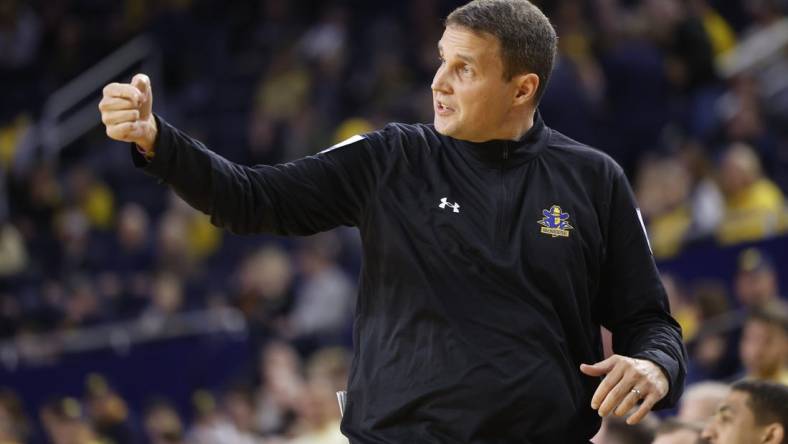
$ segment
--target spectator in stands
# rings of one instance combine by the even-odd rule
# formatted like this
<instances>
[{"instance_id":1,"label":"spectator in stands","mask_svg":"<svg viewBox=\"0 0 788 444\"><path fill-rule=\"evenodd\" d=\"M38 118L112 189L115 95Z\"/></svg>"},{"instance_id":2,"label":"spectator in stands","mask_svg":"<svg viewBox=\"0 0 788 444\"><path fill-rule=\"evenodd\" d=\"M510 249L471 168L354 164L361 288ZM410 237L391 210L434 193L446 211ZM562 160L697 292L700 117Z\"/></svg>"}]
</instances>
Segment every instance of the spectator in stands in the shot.
<instances>
[{"instance_id":1,"label":"spectator in stands","mask_svg":"<svg viewBox=\"0 0 788 444\"><path fill-rule=\"evenodd\" d=\"M716 280L702 280L693 285L692 298L697 304L700 327L692 342L688 344L688 351L691 357L688 382L698 382L708 380L720 380L729 378L735 374L739 369L738 353L735 346L738 342L738 337L732 333L740 324L735 312L731 309L727 288L723 283Z\"/></svg>"},{"instance_id":2,"label":"spectator in stands","mask_svg":"<svg viewBox=\"0 0 788 444\"><path fill-rule=\"evenodd\" d=\"M658 422L653 415L649 415L642 421L635 425L629 425L621 418L613 416L609 416L604 419L600 431L591 441L597 444L635 444L650 443L654 438L654 432L658 424Z\"/></svg>"},{"instance_id":3,"label":"spectator in stands","mask_svg":"<svg viewBox=\"0 0 788 444\"><path fill-rule=\"evenodd\" d=\"M193 398L196 414L196 419L194 425L188 433L187 442L194 444L260 444L261 440L246 430L239 429L224 409L220 409L213 394L204 390L197 391Z\"/></svg>"},{"instance_id":4,"label":"spectator in stands","mask_svg":"<svg viewBox=\"0 0 788 444\"><path fill-rule=\"evenodd\" d=\"M83 408L79 401L73 398L66 397L64 398L55 398L42 407L40 414L43 425L51 444L104 444L100 438L85 419L83 415Z\"/></svg>"},{"instance_id":5,"label":"spectator in stands","mask_svg":"<svg viewBox=\"0 0 788 444\"><path fill-rule=\"evenodd\" d=\"M697 332L699 327L699 317L698 308L694 300L691 299L684 287L677 277L662 272L661 278L667 294L671 313L680 325L682 329L683 338L685 342L691 341Z\"/></svg>"},{"instance_id":6,"label":"spectator in stands","mask_svg":"<svg viewBox=\"0 0 788 444\"><path fill-rule=\"evenodd\" d=\"M299 416L299 421L294 424L294 438L287 444L341 444L347 442L347 438L343 437L340 431L340 417L336 394L331 390L332 386L324 381L310 381L306 387L297 403Z\"/></svg>"},{"instance_id":7,"label":"spectator in stands","mask_svg":"<svg viewBox=\"0 0 788 444\"><path fill-rule=\"evenodd\" d=\"M87 165L79 165L69 170L66 180L66 186L69 202L77 206L86 217L91 227L95 229L105 230L110 228L114 220L114 196L110 188L98 178Z\"/></svg>"},{"instance_id":8,"label":"spectator in stands","mask_svg":"<svg viewBox=\"0 0 788 444\"><path fill-rule=\"evenodd\" d=\"M87 412L94 429L102 438L110 440L114 444L134 444L140 440L135 433L130 420L131 413L125 400L113 389L109 385L106 379L101 375L94 373L86 377L86 396L85 403Z\"/></svg>"},{"instance_id":9,"label":"spectator in stands","mask_svg":"<svg viewBox=\"0 0 788 444\"><path fill-rule=\"evenodd\" d=\"M645 163L638 177L636 192L643 216L648 222L647 228L654 255L659 258L666 258L674 256L680 251L692 225L692 207L689 199L691 191L691 178L689 172L679 159L675 157L667 157Z\"/></svg>"},{"instance_id":10,"label":"spectator in stands","mask_svg":"<svg viewBox=\"0 0 788 444\"><path fill-rule=\"evenodd\" d=\"M184 293L182 281L173 273L163 272L156 276L152 284L150 299L150 303L143 311L139 319L149 331L166 331L168 325L168 321L180 311L184 303Z\"/></svg>"},{"instance_id":11,"label":"spectator in stands","mask_svg":"<svg viewBox=\"0 0 788 444\"><path fill-rule=\"evenodd\" d=\"M352 281L336 262L341 246L336 234L327 231L298 242L300 247L296 254L303 280L295 296L294 305L284 334L296 340L299 348L302 352L307 353L322 345L334 345L342 343L346 332L355 291Z\"/></svg>"},{"instance_id":12,"label":"spectator in stands","mask_svg":"<svg viewBox=\"0 0 788 444\"><path fill-rule=\"evenodd\" d=\"M17 276L23 272L28 263L29 259L26 246L20 233L15 226L0 219L0 282Z\"/></svg>"},{"instance_id":13,"label":"spectator in stands","mask_svg":"<svg viewBox=\"0 0 788 444\"><path fill-rule=\"evenodd\" d=\"M40 273L44 270L52 270L58 267L58 256L59 244L55 238L53 228L54 217L62 204L62 189L56 177L54 166L45 163L41 163L36 165L25 175L12 182L12 186L9 190L9 197L11 201L12 215L11 219L18 227L27 245L33 268Z\"/></svg>"},{"instance_id":14,"label":"spectator in stands","mask_svg":"<svg viewBox=\"0 0 788 444\"><path fill-rule=\"evenodd\" d=\"M110 269L122 275L131 275L142 272L149 271L154 264L153 254L151 248L151 242L150 219L144 207L135 203L126 203L121 207L118 216L112 253L108 258Z\"/></svg>"},{"instance_id":15,"label":"spectator in stands","mask_svg":"<svg viewBox=\"0 0 788 444\"><path fill-rule=\"evenodd\" d=\"M731 26L720 13L713 8L708 0L693 0L689 2L694 13L700 17L713 49L713 54L717 57L733 48L736 43L736 38L735 33Z\"/></svg>"},{"instance_id":16,"label":"spectator in stands","mask_svg":"<svg viewBox=\"0 0 788 444\"><path fill-rule=\"evenodd\" d=\"M726 384L713 381L707 381L690 385L686 388L679 405L677 419L684 422L703 425L712 418L717 409L718 405L723 401L730 391L730 387Z\"/></svg>"},{"instance_id":17,"label":"spectator in stands","mask_svg":"<svg viewBox=\"0 0 788 444\"><path fill-rule=\"evenodd\" d=\"M29 108L30 100L38 85L39 75L31 75L41 53L40 48L43 31L39 13L28 1L8 0L0 3L0 78L5 83L13 86L3 95L3 99L0 103L0 127L3 119L15 115L22 109Z\"/></svg>"},{"instance_id":18,"label":"spectator in stands","mask_svg":"<svg viewBox=\"0 0 788 444\"><path fill-rule=\"evenodd\" d=\"M655 432L655 437L651 444L698 444L703 443L700 436L702 427L695 424L687 423L672 419L668 419L658 426Z\"/></svg>"},{"instance_id":19,"label":"spectator in stands","mask_svg":"<svg viewBox=\"0 0 788 444\"><path fill-rule=\"evenodd\" d=\"M156 399L147 406L144 413L144 427L150 444L184 444L184 426L179 414L172 404L163 399Z\"/></svg>"},{"instance_id":20,"label":"spectator in stands","mask_svg":"<svg viewBox=\"0 0 788 444\"><path fill-rule=\"evenodd\" d=\"M780 301L774 301L768 305L752 310L748 315L745 321L740 346L740 355L744 370L742 376L749 379L769 381L788 385L788 307Z\"/></svg>"},{"instance_id":21,"label":"spectator in stands","mask_svg":"<svg viewBox=\"0 0 788 444\"><path fill-rule=\"evenodd\" d=\"M785 207L785 199L780 189L762 173L761 162L751 146L743 143L733 143L723 154L719 169L719 177L721 188L725 197L726 213L717 233L719 241L726 244L755 240L776 234L778 229L779 219Z\"/></svg>"},{"instance_id":22,"label":"spectator in stands","mask_svg":"<svg viewBox=\"0 0 788 444\"><path fill-rule=\"evenodd\" d=\"M345 348L339 347L330 347L319 350L312 355L307 364L306 373L308 381L321 381L331 386L331 391L335 392L341 390L346 390L347 380L351 358L349 353Z\"/></svg>"},{"instance_id":23,"label":"spectator in stands","mask_svg":"<svg viewBox=\"0 0 788 444\"><path fill-rule=\"evenodd\" d=\"M155 255L158 260L155 266L157 270L171 272L183 279L188 279L198 274L201 262L215 252L221 245L221 232L215 227L211 225L207 216L189 207L175 194L171 193L168 208L159 220L156 238Z\"/></svg>"},{"instance_id":24,"label":"spectator in stands","mask_svg":"<svg viewBox=\"0 0 788 444\"><path fill-rule=\"evenodd\" d=\"M105 314L95 288L94 282L86 275L75 275L70 278L67 287L68 291L63 308L64 310L64 317L61 323L61 328L66 329L73 329L81 327L94 325L103 321Z\"/></svg>"},{"instance_id":25,"label":"spectator in stands","mask_svg":"<svg viewBox=\"0 0 788 444\"><path fill-rule=\"evenodd\" d=\"M760 381L741 381L733 385L732 390L718 410L713 420L703 429L702 436L714 444L743 443L782 444L788 439L788 388L782 385Z\"/></svg>"},{"instance_id":26,"label":"spectator in stands","mask_svg":"<svg viewBox=\"0 0 788 444\"><path fill-rule=\"evenodd\" d=\"M64 207L59 211L54 220L54 229L59 249L57 268L53 271L61 276L67 276L74 273L91 273L97 271L103 262L102 250L93 247L96 239L92 235L90 224L86 216L78 207L72 205ZM52 254L51 251L45 254Z\"/></svg>"},{"instance_id":27,"label":"spectator in stands","mask_svg":"<svg viewBox=\"0 0 788 444\"><path fill-rule=\"evenodd\" d=\"M773 262L768 254L755 248L750 248L743 251L738 257L738 269L734 283L735 296L739 304L746 309L761 307L779 299L778 278Z\"/></svg>"},{"instance_id":28,"label":"spectator in stands","mask_svg":"<svg viewBox=\"0 0 788 444\"><path fill-rule=\"evenodd\" d=\"M8 198L7 175L2 157L0 157L0 287L16 278L24 271L28 264L29 260L27 249L23 238L20 232L15 225L11 223L10 218ZM5 136L2 127L0 127L0 140ZM0 152L3 150L2 142L0 141Z\"/></svg>"},{"instance_id":29,"label":"spectator in stands","mask_svg":"<svg viewBox=\"0 0 788 444\"><path fill-rule=\"evenodd\" d=\"M698 141L688 140L680 146L678 155L691 177L691 188L690 203L692 210L692 225L688 233L688 241L704 238L713 235L724 215L724 199L716 180L713 162L708 156L706 147Z\"/></svg>"},{"instance_id":30,"label":"spectator in stands","mask_svg":"<svg viewBox=\"0 0 788 444\"><path fill-rule=\"evenodd\" d=\"M23 444L27 443L31 436L31 431L29 422L25 414L21 402L16 395L8 389L0 389L0 443L7 444Z\"/></svg>"},{"instance_id":31,"label":"spectator in stands","mask_svg":"<svg viewBox=\"0 0 788 444\"><path fill-rule=\"evenodd\" d=\"M284 47L278 49L271 57L267 73L261 79L255 96L254 107L249 124L250 161L257 163L274 163L293 158L289 150L298 149L289 143L293 131L292 124L306 107L310 92L316 79L312 79L306 66L297 56L295 48Z\"/></svg>"},{"instance_id":32,"label":"spectator in stands","mask_svg":"<svg viewBox=\"0 0 788 444\"><path fill-rule=\"evenodd\" d=\"M248 387L239 386L231 388L224 393L222 397L222 411L229 428L233 429L235 434L239 436L239 441L231 441L234 442L259 442L260 440L255 430L254 423L254 409L252 392Z\"/></svg>"},{"instance_id":33,"label":"spectator in stands","mask_svg":"<svg viewBox=\"0 0 788 444\"><path fill-rule=\"evenodd\" d=\"M244 260L236 276L238 288L235 297L235 304L246 316L253 334L267 337L276 331L276 325L284 318L292 303L294 272L291 259L285 250L278 246L268 245L255 252Z\"/></svg>"},{"instance_id":34,"label":"spectator in stands","mask_svg":"<svg viewBox=\"0 0 788 444\"><path fill-rule=\"evenodd\" d=\"M0 9L0 50L0 66L3 70L24 68L33 62L39 48L39 42L41 38L41 26L39 17L34 10L27 2L16 0L10 0L3 3Z\"/></svg>"},{"instance_id":35,"label":"spectator in stands","mask_svg":"<svg viewBox=\"0 0 788 444\"><path fill-rule=\"evenodd\" d=\"M296 408L296 401L301 397L301 393L304 389L304 383L300 358L293 347L286 342L272 341L264 347L259 363L260 386L257 390L255 403L256 407L255 418L257 430L264 435L280 434L290 427L294 419Z\"/></svg>"},{"instance_id":36,"label":"spectator in stands","mask_svg":"<svg viewBox=\"0 0 788 444\"><path fill-rule=\"evenodd\" d=\"M340 431L340 411L337 403L336 390L344 389L347 379L347 371L349 367L349 354L343 350L335 348L322 351L313 355L307 364L307 384L297 405L300 421L294 425L295 437L289 444L341 444L347 442L347 438L343 437Z\"/></svg>"},{"instance_id":37,"label":"spectator in stands","mask_svg":"<svg viewBox=\"0 0 788 444\"><path fill-rule=\"evenodd\" d=\"M186 233L186 245L187 253L198 263L205 259L217 251L221 245L222 241L222 231L210 223L209 216L191 207L182 199L174 193L169 193L170 198L169 207L169 212L175 214L182 219Z\"/></svg>"},{"instance_id":38,"label":"spectator in stands","mask_svg":"<svg viewBox=\"0 0 788 444\"><path fill-rule=\"evenodd\" d=\"M189 254L187 224L185 218L172 211L168 211L161 216L158 222L156 237L155 255L157 260L156 267L157 270L170 272L182 278L184 278L194 274L197 267L196 258Z\"/></svg>"},{"instance_id":39,"label":"spectator in stands","mask_svg":"<svg viewBox=\"0 0 788 444\"><path fill-rule=\"evenodd\" d=\"M125 203L118 213L114 238L110 240L110 251L105 264L105 271L98 276L98 283L100 291L112 308L112 313L115 318L124 319L138 315L147 303L151 276L156 260L153 250L153 242L148 213L144 207L135 203Z\"/></svg>"},{"instance_id":40,"label":"spectator in stands","mask_svg":"<svg viewBox=\"0 0 788 444\"><path fill-rule=\"evenodd\" d=\"M540 104L540 110L547 121L551 122L551 126L559 131L575 135L575 137L592 145L599 143L599 125L603 109L606 89L606 79L598 58L595 54L595 34L586 9L588 5L581 2L572 1L568 2L557 2L552 20L561 31L561 38L558 43L559 56L544 97ZM570 100L574 105L570 107L563 106Z\"/></svg>"}]
</instances>

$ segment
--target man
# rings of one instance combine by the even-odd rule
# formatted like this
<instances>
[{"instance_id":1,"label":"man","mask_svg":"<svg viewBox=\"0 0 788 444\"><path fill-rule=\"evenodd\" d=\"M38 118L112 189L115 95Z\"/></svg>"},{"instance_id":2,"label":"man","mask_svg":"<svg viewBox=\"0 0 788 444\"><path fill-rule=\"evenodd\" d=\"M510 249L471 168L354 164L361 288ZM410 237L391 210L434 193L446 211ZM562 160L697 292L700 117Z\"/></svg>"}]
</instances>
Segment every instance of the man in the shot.
<instances>
[{"instance_id":1,"label":"man","mask_svg":"<svg viewBox=\"0 0 788 444\"><path fill-rule=\"evenodd\" d=\"M734 283L735 297L743 308L752 309L763 306L780 299L777 274L772 260L766 253L755 248L748 248L739 255L738 262L738 269Z\"/></svg>"},{"instance_id":2,"label":"man","mask_svg":"<svg viewBox=\"0 0 788 444\"><path fill-rule=\"evenodd\" d=\"M630 425L639 422L651 409L674 405L682 391L686 357L679 326L671 317L627 179L611 158L547 128L536 111L556 57L556 34L547 18L527 0L476 0L452 12L438 46L441 63L432 82L435 125L390 124L382 130L352 138L314 156L279 166L242 167L223 159L151 113L152 96L148 78L139 74L128 84L108 84L100 107L109 137L138 145L131 150L137 166L172 186L190 204L211 215L213 223L237 233L269 232L303 236L345 224L359 227L365 253L354 325L354 352L342 429L352 443L500 443L587 442L598 430L601 416L627 414ZM601 361L600 324L613 332L615 355Z\"/></svg>"},{"instance_id":3,"label":"man","mask_svg":"<svg viewBox=\"0 0 788 444\"><path fill-rule=\"evenodd\" d=\"M684 393L680 401L678 410L677 419L683 422L703 425L713 416L716 411L718 405L723 401L730 391L730 386L721 382L711 381L705 381L686 386Z\"/></svg>"},{"instance_id":4,"label":"man","mask_svg":"<svg viewBox=\"0 0 788 444\"><path fill-rule=\"evenodd\" d=\"M744 443L771 444L784 444L788 442L788 388L779 384L761 381L740 381L733 385L732 389L726 400L720 405L714 418L703 430L702 436L710 440L712 444Z\"/></svg>"},{"instance_id":5,"label":"man","mask_svg":"<svg viewBox=\"0 0 788 444\"><path fill-rule=\"evenodd\" d=\"M652 444L698 444L707 442L700 437L701 427L691 423L682 422L674 419L668 419L661 423L658 427Z\"/></svg>"},{"instance_id":6,"label":"man","mask_svg":"<svg viewBox=\"0 0 788 444\"><path fill-rule=\"evenodd\" d=\"M788 307L778 299L768 304L750 311L745 319L739 349L740 356L743 367L742 377L753 379L777 382L788 386Z\"/></svg>"}]
</instances>

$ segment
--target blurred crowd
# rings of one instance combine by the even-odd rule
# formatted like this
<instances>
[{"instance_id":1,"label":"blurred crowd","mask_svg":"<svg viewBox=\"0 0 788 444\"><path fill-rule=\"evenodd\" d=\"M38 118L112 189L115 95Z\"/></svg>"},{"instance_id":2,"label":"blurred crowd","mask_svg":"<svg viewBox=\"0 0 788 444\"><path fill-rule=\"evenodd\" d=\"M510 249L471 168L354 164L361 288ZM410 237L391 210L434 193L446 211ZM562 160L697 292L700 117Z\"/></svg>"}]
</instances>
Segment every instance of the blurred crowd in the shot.
<instances>
[{"instance_id":1,"label":"blurred crowd","mask_svg":"<svg viewBox=\"0 0 788 444\"><path fill-rule=\"evenodd\" d=\"M11 389L0 390L0 442L113 443L340 443L335 392L345 385L356 277L361 259L356 232L346 228L299 240L263 236L239 237L213 228L206 217L133 168L127 148L104 137L97 110L95 127L53 156L31 143L47 97L129 40L144 33L154 41L163 61L160 77L153 79L157 112L229 159L245 163L275 163L314 153L352 135L378 128L390 121L432 121L429 83L438 63L436 44L442 32L442 17L463 1L413 0L400 2L264 0L237 2L214 0L0 0L0 80L5 87L0 104L0 344L17 344L23 362L57 362L58 349L48 339L82 328L120 321L159 323L188 311L234 308L246 318L256 361L251 372L221 391L195 391L189 413L177 408L166 398L152 398L145 410L133 410L111 383L111 375L87 377L83 397L54 397L36 412L30 412ZM538 0L558 29L560 57L540 109L548 125L611 154L625 168L634 186L656 258L669 259L699 244L727 246L772 238L788 233L788 216L784 195L788 188L788 7L785 0ZM691 355L690 384L677 417L684 422L707 422L732 381L744 377L788 383L788 325L778 283L782 267L761 250L747 248L740 257L733 287L707 280L687 282L665 274L672 310L682 325ZM649 442L657 429L643 426L637 441L616 441L617 423L611 422L598 442Z\"/></svg>"},{"instance_id":2,"label":"blurred crowd","mask_svg":"<svg viewBox=\"0 0 788 444\"><path fill-rule=\"evenodd\" d=\"M192 396L191 410L185 414L165 397L152 396L141 411L133 411L121 394L110 385L105 377L99 374L91 374L86 377L82 396L53 396L36 411L44 435L38 435L18 396L8 389L0 390L0 442L7 444L37 443L66 444L132 444L139 443L162 444L320 444L346 443L339 430L340 415L335 389L346 384L349 362L347 349L342 347L325 347L313 353L304 361L298 351L287 342L278 340L267 343L261 351L252 382L231 385L219 392L197 389Z\"/></svg>"},{"instance_id":3,"label":"blurred crowd","mask_svg":"<svg viewBox=\"0 0 788 444\"><path fill-rule=\"evenodd\" d=\"M767 255L754 247L741 251L734 279L732 299L725 288L716 281L700 280L689 285L670 275L663 275L663 282L668 292L672 313L682 326L690 359L685 392L677 409L661 419L655 416L636 427L625 426L622 419L607 420L596 444L621 444L650 442L658 438L660 444L688 444L703 443L701 433L704 428L713 428L716 421L721 421L719 407L731 394L731 385L743 380L763 382L783 387L782 402L788 401L788 305L779 292L776 266ZM783 404L782 422L788 432L788 404ZM743 441L709 441L714 442L747 442Z\"/></svg>"}]
</instances>

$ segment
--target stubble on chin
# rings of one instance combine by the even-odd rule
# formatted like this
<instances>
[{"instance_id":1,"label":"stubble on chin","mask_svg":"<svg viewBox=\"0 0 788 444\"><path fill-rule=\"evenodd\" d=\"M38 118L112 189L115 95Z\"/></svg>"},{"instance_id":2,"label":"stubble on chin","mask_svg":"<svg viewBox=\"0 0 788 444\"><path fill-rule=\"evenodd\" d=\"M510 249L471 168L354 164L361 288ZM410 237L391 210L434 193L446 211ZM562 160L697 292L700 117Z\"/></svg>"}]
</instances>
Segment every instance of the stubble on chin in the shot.
<instances>
[{"instance_id":1,"label":"stubble on chin","mask_svg":"<svg viewBox=\"0 0 788 444\"><path fill-rule=\"evenodd\" d=\"M452 136L451 131L451 125L444 121L440 121L439 117L436 116L433 121L434 126L437 132L442 135L447 136Z\"/></svg>"}]
</instances>

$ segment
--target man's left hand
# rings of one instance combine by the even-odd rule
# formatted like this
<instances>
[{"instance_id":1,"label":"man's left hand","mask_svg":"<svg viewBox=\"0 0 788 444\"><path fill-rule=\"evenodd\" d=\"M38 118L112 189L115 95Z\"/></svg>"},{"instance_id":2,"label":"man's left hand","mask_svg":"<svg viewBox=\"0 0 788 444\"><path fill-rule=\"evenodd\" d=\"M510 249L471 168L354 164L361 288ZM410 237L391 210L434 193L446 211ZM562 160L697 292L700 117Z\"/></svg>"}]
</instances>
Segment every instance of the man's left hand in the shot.
<instances>
[{"instance_id":1,"label":"man's left hand","mask_svg":"<svg viewBox=\"0 0 788 444\"><path fill-rule=\"evenodd\" d=\"M604 378L598 387L592 398L591 407L598 411L599 415L604 417L612 412L617 416L624 416L642 400L639 409L626 420L627 424L634 425L641 421L656 403L668 394L669 382L663 371L654 362L614 354L608 358L593 365L581 364L580 369L585 375Z\"/></svg>"}]
</instances>

